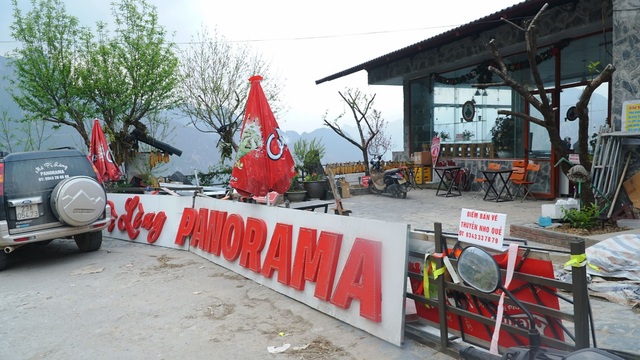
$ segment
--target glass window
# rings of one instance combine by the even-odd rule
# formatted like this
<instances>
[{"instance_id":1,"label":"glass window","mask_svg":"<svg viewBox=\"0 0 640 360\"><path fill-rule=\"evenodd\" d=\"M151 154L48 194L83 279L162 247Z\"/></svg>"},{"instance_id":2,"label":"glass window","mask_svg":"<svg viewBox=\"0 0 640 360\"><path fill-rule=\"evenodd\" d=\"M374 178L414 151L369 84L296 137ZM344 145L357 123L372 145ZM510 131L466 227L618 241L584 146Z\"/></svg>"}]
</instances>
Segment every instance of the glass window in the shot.
<instances>
[{"instance_id":1,"label":"glass window","mask_svg":"<svg viewBox=\"0 0 640 360\"><path fill-rule=\"evenodd\" d=\"M410 145L409 152L423 151L423 146L429 148L433 134L433 128L431 120L431 110L433 102L433 97L430 91L430 85L427 77L412 82L410 86Z\"/></svg>"}]
</instances>

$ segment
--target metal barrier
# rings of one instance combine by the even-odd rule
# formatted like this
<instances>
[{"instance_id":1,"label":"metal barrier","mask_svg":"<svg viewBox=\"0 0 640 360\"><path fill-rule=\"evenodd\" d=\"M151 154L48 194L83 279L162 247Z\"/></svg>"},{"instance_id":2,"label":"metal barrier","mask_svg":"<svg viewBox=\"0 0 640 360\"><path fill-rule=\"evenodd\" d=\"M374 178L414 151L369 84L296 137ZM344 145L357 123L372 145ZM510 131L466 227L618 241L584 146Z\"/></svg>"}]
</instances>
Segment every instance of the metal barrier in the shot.
<instances>
[{"instance_id":1,"label":"metal barrier","mask_svg":"<svg viewBox=\"0 0 640 360\"><path fill-rule=\"evenodd\" d=\"M451 299L457 299L456 294L472 299L477 308L487 306L488 310L483 312L493 313L499 296L495 294L485 294L461 283L456 284L445 276L438 276L434 281L433 276L429 276L430 289L437 289L436 297L430 290L431 297L425 297L424 293L414 293L411 286L407 285L406 297L416 301L416 307L425 306L437 308L439 323L420 317L405 322L405 335L456 358L461 347L471 345L489 348L490 342L469 335L463 323L468 323L466 318L482 324L491 339L495 319L482 315L480 311L474 312L470 311ZM524 281L533 294L538 303L524 302L525 306L533 313L541 317L562 331L562 335L547 336L541 333L541 345L570 351L590 347L590 333L593 338L593 345L596 346L595 331L592 323L587 286L586 266L572 267L571 283L554 279L519 272L519 263L512 278ZM453 266L457 266L455 250L466 246L458 241L457 234L442 233L442 224L435 222L433 231L416 229L411 231L409 248L408 275L409 280L424 280L422 272L411 271L412 259L424 259L426 253L439 254L447 254ZM529 259L541 258L549 253L557 253L572 259L577 259L585 253L585 244L582 240L571 243L570 252L529 247L524 240L505 238L505 243L520 242L521 263ZM510 337L519 342L527 336L527 326L517 321L509 321L507 316L507 323L503 322L501 326L501 335ZM542 305L537 292L551 293L559 298L560 310ZM437 269L444 266L443 257L432 257ZM458 330L450 328L447 323L453 318L460 325ZM505 306L516 306L511 300L505 299ZM568 297L559 291L571 293Z\"/></svg>"}]
</instances>

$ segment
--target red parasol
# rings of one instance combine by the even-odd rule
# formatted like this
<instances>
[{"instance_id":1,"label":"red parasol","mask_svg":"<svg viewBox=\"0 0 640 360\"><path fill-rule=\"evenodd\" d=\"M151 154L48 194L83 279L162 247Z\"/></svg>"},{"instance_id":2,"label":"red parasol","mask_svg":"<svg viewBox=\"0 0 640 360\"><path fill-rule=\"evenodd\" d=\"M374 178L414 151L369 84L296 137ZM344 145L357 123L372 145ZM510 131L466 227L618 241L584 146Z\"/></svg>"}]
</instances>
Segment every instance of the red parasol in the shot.
<instances>
[{"instance_id":1,"label":"red parasol","mask_svg":"<svg viewBox=\"0 0 640 360\"><path fill-rule=\"evenodd\" d=\"M238 152L232 171L230 185L243 196L266 196L268 192L273 191L282 194L289 188L291 179L296 173L293 159L287 146L260 84L262 76L254 76L249 79L251 86L247 101L245 116L242 127Z\"/></svg>"},{"instance_id":2,"label":"red parasol","mask_svg":"<svg viewBox=\"0 0 640 360\"><path fill-rule=\"evenodd\" d=\"M94 165L96 169L101 181L108 180L117 181L121 176L120 168L115 164L111 150L110 150L98 119L95 119L91 135L91 140L89 158Z\"/></svg>"}]
</instances>

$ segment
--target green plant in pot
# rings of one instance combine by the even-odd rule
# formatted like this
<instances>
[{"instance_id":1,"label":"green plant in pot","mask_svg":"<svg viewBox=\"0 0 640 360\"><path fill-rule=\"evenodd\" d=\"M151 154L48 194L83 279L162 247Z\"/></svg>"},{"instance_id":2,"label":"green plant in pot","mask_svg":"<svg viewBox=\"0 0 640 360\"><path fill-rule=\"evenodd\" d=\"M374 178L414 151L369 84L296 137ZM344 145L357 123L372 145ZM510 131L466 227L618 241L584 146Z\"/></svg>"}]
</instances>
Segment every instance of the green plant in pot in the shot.
<instances>
[{"instance_id":1,"label":"green plant in pot","mask_svg":"<svg viewBox=\"0 0 640 360\"><path fill-rule=\"evenodd\" d=\"M445 131L441 131L439 134L441 141L446 141L450 139L451 138L449 133Z\"/></svg>"},{"instance_id":2,"label":"green plant in pot","mask_svg":"<svg viewBox=\"0 0 640 360\"><path fill-rule=\"evenodd\" d=\"M296 174L291 180L290 186L285 195L290 202L297 202L304 201L307 195L307 191L305 190L298 174Z\"/></svg>"},{"instance_id":3,"label":"green plant in pot","mask_svg":"<svg viewBox=\"0 0 640 360\"><path fill-rule=\"evenodd\" d=\"M516 141L516 134L515 121L509 117L498 117L496 120L494 125L491 130L492 137L492 141L495 151L499 157L513 157Z\"/></svg>"},{"instance_id":4,"label":"green plant in pot","mask_svg":"<svg viewBox=\"0 0 640 360\"><path fill-rule=\"evenodd\" d=\"M325 148L319 139L314 138L310 141L303 139L298 140L294 145L294 156L298 163L302 162L302 171L304 175L304 187L307 192L309 198L323 198L325 194L325 179L324 170L321 163L321 160L325 153Z\"/></svg>"}]
</instances>

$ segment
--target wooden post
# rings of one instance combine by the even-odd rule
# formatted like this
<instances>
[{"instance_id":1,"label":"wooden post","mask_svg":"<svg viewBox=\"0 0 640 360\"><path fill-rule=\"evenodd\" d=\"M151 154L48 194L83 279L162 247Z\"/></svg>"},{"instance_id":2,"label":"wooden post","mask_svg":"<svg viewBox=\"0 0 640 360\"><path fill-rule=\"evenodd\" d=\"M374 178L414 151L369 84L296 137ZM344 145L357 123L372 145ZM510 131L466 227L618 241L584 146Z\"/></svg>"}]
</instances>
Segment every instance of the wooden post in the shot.
<instances>
[{"instance_id":1,"label":"wooden post","mask_svg":"<svg viewBox=\"0 0 640 360\"><path fill-rule=\"evenodd\" d=\"M448 345L448 333L446 313L446 299L445 276L440 276L435 280L438 293L438 307L440 335L440 344L442 349L446 349ZM444 249L443 242L447 241L442 234L442 223L436 222L434 225L435 247L436 253L443 253ZM444 266L442 258L436 258L435 262L438 269ZM435 272L435 269L431 270ZM428 297L430 295L424 295Z\"/></svg>"},{"instance_id":2,"label":"wooden post","mask_svg":"<svg viewBox=\"0 0 640 360\"><path fill-rule=\"evenodd\" d=\"M348 216L351 211L349 210L345 210L342 205L341 200L341 195L338 193L337 188L335 184L335 180L333 172L331 169L327 169L327 172L328 178L332 192L333 193L336 204L336 206L334 210L335 214Z\"/></svg>"}]
</instances>

